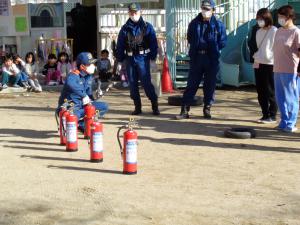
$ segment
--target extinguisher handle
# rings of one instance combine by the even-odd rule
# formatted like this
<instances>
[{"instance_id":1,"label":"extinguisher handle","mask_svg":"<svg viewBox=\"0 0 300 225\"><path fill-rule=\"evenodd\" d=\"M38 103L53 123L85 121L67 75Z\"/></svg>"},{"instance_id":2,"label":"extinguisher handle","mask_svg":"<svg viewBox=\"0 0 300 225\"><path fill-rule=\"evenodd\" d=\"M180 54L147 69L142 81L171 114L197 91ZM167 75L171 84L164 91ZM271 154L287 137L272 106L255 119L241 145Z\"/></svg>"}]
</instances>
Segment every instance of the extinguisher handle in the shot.
<instances>
[{"instance_id":1,"label":"extinguisher handle","mask_svg":"<svg viewBox=\"0 0 300 225\"><path fill-rule=\"evenodd\" d=\"M123 154L123 149L122 144L120 138L120 133L122 129L126 129L126 126L121 126L118 130L117 134L117 138L120 149L121 157Z\"/></svg>"}]
</instances>

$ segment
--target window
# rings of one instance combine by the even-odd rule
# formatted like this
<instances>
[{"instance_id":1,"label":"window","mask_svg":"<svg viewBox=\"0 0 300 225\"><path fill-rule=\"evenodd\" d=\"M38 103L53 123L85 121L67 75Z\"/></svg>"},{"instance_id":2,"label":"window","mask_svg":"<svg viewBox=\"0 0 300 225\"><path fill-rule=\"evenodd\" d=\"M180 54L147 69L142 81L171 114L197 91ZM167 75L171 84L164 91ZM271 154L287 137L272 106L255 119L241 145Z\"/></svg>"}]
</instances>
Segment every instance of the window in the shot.
<instances>
[{"instance_id":1,"label":"window","mask_svg":"<svg viewBox=\"0 0 300 225\"><path fill-rule=\"evenodd\" d=\"M0 16L9 16L9 9L8 5L9 7L8 1L10 0L1 0L0 3Z\"/></svg>"},{"instance_id":2,"label":"window","mask_svg":"<svg viewBox=\"0 0 300 225\"><path fill-rule=\"evenodd\" d=\"M63 4L59 3L57 4L32 4L30 5L31 25L32 28L47 27L63 27L64 25L64 19Z\"/></svg>"}]
</instances>

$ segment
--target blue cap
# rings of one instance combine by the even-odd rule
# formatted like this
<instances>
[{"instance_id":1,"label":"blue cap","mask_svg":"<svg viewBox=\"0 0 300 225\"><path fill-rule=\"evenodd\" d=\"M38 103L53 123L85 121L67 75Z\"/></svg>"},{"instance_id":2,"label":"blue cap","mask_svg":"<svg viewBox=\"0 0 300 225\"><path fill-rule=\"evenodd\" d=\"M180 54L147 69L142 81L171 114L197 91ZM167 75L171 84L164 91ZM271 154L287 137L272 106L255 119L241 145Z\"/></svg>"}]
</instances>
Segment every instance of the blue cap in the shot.
<instances>
[{"instance_id":1,"label":"blue cap","mask_svg":"<svg viewBox=\"0 0 300 225\"><path fill-rule=\"evenodd\" d=\"M76 61L77 65L82 65L80 64L87 65L92 64L96 62L96 59L94 59L91 53L87 52L84 52L80 53L77 57Z\"/></svg>"},{"instance_id":2,"label":"blue cap","mask_svg":"<svg viewBox=\"0 0 300 225\"><path fill-rule=\"evenodd\" d=\"M131 11L140 11L141 9L141 5L138 3L132 3L128 6L128 10Z\"/></svg>"},{"instance_id":3,"label":"blue cap","mask_svg":"<svg viewBox=\"0 0 300 225\"><path fill-rule=\"evenodd\" d=\"M210 8L215 8L215 2L212 0L203 0L201 6L201 7Z\"/></svg>"}]
</instances>

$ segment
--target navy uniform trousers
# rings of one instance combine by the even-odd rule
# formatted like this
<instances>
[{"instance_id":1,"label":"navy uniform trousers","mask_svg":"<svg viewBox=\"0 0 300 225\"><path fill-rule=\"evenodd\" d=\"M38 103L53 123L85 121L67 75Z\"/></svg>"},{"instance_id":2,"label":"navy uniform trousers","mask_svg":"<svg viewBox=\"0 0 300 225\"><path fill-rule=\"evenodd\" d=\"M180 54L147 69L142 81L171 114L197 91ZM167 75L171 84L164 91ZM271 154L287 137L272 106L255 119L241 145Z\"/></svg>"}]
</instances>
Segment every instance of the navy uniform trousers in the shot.
<instances>
[{"instance_id":1,"label":"navy uniform trousers","mask_svg":"<svg viewBox=\"0 0 300 225\"><path fill-rule=\"evenodd\" d=\"M203 81L204 105L209 105L213 104L214 100L214 96L216 85L217 79L217 75L219 71L219 60L216 58L212 58L207 54L202 54L198 53L198 54L190 58L190 69L188 79L187 86L183 95L183 105L187 106L191 105L199 87L200 83Z\"/></svg>"},{"instance_id":2,"label":"navy uniform trousers","mask_svg":"<svg viewBox=\"0 0 300 225\"><path fill-rule=\"evenodd\" d=\"M126 66L127 74L129 82L130 90L130 96L133 100L135 105L137 106L141 106L141 100L139 90L138 81L140 80L147 96L151 102L153 102L157 101L157 96L153 85L151 82L150 64L150 60L147 56L141 55L136 55L138 56L128 57L126 59Z\"/></svg>"}]
</instances>

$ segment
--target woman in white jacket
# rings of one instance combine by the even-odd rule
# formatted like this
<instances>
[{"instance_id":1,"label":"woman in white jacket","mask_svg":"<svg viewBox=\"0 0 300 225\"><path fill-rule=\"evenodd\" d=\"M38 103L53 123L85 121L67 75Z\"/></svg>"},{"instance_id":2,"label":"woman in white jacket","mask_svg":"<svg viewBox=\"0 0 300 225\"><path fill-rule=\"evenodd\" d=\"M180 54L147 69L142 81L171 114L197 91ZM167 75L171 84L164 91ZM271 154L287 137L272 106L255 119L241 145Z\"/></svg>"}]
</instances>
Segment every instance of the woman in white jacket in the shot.
<instances>
[{"instance_id":1,"label":"woman in white jacket","mask_svg":"<svg viewBox=\"0 0 300 225\"><path fill-rule=\"evenodd\" d=\"M31 86L33 91L38 92L42 92L42 88L37 78L38 72L38 66L35 62L35 58L33 53L32 52L28 52L25 57L25 61L26 63L25 68L26 72L29 76L29 80L28 81Z\"/></svg>"},{"instance_id":2,"label":"woman in white jacket","mask_svg":"<svg viewBox=\"0 0 300 225\"><path fill-rule=\"evenodd\" d=\"M274 56L273 49L275 36L277 28L273 26L273 20L271 14L267 8L261 8L257 13L256 19L258 24L260 28L256 34L256 42L258 50L256 52L253 57L254 59L254 66L256 82L256 87L258 95L258 101L260 105L262 113L262 118L257 121L260 123L276 123L277 106L275 98L274 83L274 75L273 71L274 61Z\"/></svg>"}]
</instances>

